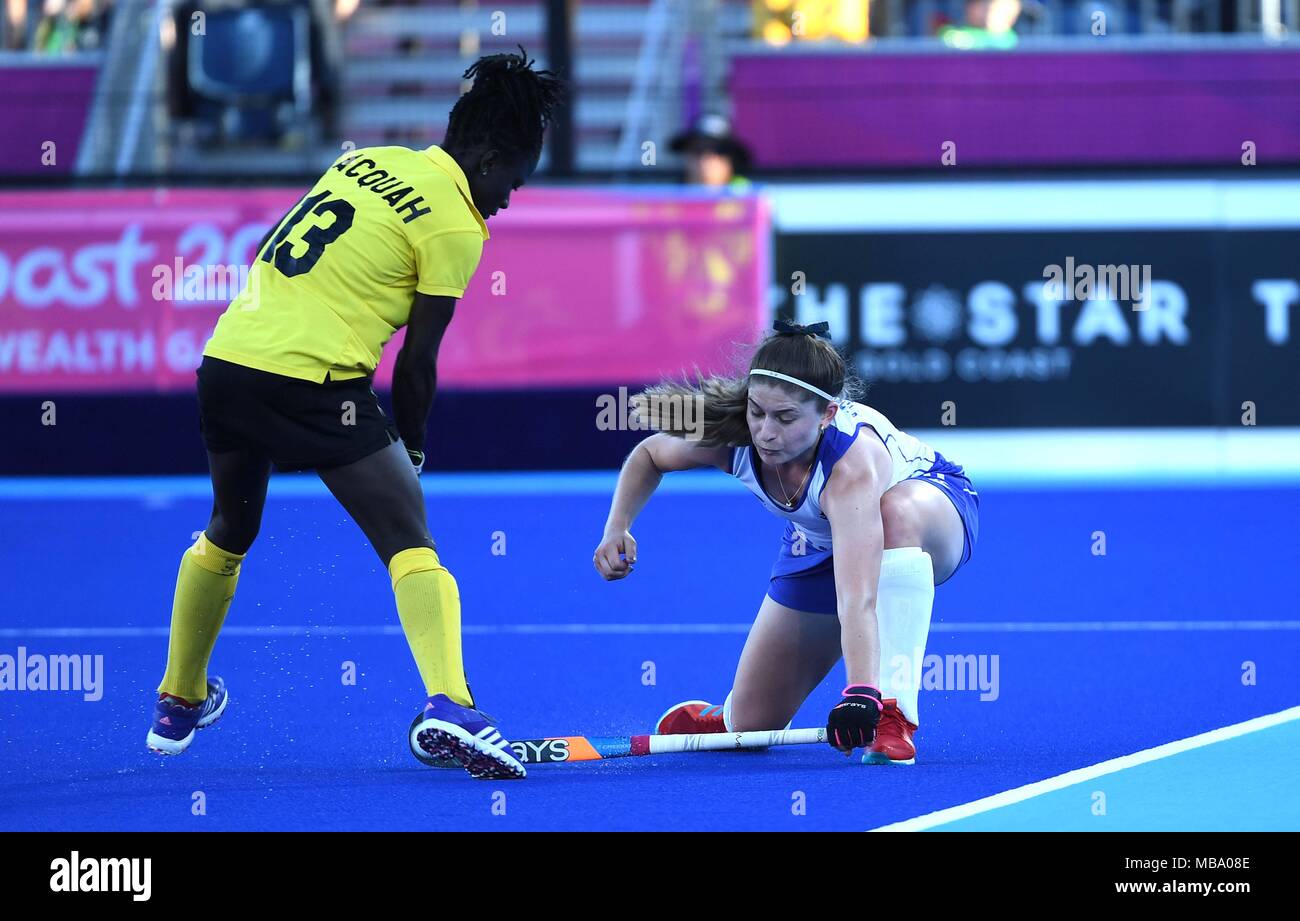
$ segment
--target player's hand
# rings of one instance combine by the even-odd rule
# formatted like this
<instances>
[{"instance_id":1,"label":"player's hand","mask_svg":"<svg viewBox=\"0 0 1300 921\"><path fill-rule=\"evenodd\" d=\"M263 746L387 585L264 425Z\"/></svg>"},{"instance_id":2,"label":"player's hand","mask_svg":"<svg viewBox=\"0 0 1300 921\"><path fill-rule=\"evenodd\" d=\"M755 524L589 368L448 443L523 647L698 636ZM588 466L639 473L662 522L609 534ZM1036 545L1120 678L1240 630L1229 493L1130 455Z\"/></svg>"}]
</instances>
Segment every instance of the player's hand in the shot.
<instances>
[{"instance_id":1,"label":"player's hand","mask_svg":"<svg viewBox=\"0 0 1300 921\"><path fill-rule=\"evenodd\" d=\"M874 740L876 727L883 709L880 690L868 685L850 685L843 690L841 702L829 713L827 724L827 740L833 747L851 757L855 748L867 748Z\"/></svg>"},{"instance_id":2,"label":"player's hand","mask_svg":"<svg viewBox=\"0 0 1300 921\"><path fill-rule=\"evenodd\" d=\"M421 473L425 460L425 454L421 451L407 447L406 451L413 465L417 475Z\"/></svg>"},{"instance_id":3,"label":"player's hand","mask_svg":"<svg viewBox=\"0 0 1300 921\"><path fill-rule=\"evenodd\" d=\"M637 556L637 544L628 530L607 531L596 549L593 559L593 563L597 571L608 581L623 579L632 572Z\"/></svg>"}]
</instances>

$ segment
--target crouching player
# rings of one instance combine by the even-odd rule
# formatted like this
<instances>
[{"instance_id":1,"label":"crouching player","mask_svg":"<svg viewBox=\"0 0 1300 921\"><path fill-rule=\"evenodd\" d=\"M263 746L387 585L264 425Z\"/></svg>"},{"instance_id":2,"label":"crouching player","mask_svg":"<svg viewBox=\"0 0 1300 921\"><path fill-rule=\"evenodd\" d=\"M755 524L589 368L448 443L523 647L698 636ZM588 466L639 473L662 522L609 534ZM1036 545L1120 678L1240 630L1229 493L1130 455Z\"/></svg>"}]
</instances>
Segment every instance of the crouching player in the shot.
<instances>
[{"instance_id":1,"label":"crouching player","mask_svg":"<svg viewBox=\"0 0 1300 921\"><path fill-rule=\"evenodd\" d=\"M864 763L913 764L918 723L916 675L928 634L935 589L969 560L978 535L978 496L961 468L852 397L856 386L841 355L826 339L827 323L805 328L778 320L775 333L759 345L743 378L706 378L695 387L667 382L648 389L640 400L678 406L683 398L702 401L703 434L695 441L667 426L635 447L622 469L593 565L607 581L623 579L633 572L639 553L629 529L666 472L713 466L738 478L787 527L765 596L738 663L732 688L722 705L690 700L667 711L654 731L668 734L780 729L787 726L804 701L842 657L846 668L845 688L826 720L829 744L848 755L865 747ZM662 422L667 414L651 411L645 418Z\"/></svg>"}]
</instances>

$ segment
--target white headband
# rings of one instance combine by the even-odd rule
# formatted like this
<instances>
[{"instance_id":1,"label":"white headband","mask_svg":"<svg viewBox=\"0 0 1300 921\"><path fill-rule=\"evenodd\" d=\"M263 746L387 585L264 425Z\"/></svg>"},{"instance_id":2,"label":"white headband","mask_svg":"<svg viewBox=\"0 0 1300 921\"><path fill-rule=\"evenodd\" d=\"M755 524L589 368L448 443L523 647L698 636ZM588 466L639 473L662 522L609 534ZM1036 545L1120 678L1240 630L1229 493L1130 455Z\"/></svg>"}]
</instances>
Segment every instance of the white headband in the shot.
<instances>
[{"instance_id":1,"label":"white headband","mask_svg":"<svg viewBox=\"0 0 1300 921\"><path fill-rule=\"evenodd\" d=\"M829 402L836 402L836 398L816 387L808 383L794 377L777 372L760 369L756 369L749 371L750 375L759 375L771 377L789 382L816 394Z\"/></svg>"}]
</instances>

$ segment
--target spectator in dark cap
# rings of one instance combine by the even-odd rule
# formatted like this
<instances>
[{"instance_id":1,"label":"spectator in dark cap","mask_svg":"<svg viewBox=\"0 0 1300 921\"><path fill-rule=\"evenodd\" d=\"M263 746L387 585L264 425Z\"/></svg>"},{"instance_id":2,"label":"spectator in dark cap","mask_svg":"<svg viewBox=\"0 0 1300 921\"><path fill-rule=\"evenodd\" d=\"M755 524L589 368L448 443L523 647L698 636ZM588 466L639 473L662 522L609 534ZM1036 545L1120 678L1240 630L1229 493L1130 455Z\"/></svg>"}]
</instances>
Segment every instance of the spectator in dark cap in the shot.
<instances>
[{"instance_id":1,"label":"spectator in dark cap","mask_svg":"<svg viewBox=\"0 0 1300 921\"><path fill-rule=\"evenodd\" d=\"M743 188L750 184L744 175L750 168L751 156L747 146L733 136L728 118L714 114L705 114L696 119L690 127L673 137L670 142L670 150L684 155L688 182L692 184L718 187Z\"/></svg>"}]
</instances>

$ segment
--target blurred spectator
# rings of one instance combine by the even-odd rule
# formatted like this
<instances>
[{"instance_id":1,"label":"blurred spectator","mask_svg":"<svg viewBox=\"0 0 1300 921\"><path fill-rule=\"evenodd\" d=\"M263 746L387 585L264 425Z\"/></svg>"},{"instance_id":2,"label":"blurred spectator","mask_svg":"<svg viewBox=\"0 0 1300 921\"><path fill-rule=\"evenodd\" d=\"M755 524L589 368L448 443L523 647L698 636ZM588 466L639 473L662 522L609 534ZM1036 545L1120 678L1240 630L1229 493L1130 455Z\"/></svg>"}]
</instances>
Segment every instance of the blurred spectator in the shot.
<instances>
[{"instance_id":1,"label":"blurred spectator","mask_svg":"<svg viewBox=\"0 0 1300 921\"><path fill-rule=\"evenodd\" d=\"M41 17L36 28L31 50L42 53L57 54L99 50L105 41L111 5L111 0L44 0Z\"/></svg>"},{"instance_id":2,"label":"blurred spectator","mask_svg":"<svg viewBox=\"0 0 1300 921\"><path fill-rule=\"evenodd\" d=\"M686 164L686 180L689 184L738 189L749 185L749 181L744 175L750 168L751 156L747 146L732 135L729 120L717 114L706 114L698 118L691 127L671 138L670 151L683 154Z\"/></svg>"},{"instance_id":3,"label":"blurred spectator","mask_svg":"<svg viewBox=\"0 0 1300 921\"><path fill-rule=\"evenodd\" d=\"M1016 46L1018 37L1013 28L1022 11L1021 0L968 0L965 6L965 23L960 26L946 24L939 27L936 34L947 45L954 48L982 49L987 48L1010 48Z\"/></svg>"},{"instance_id":4,"label":"blurred spectator","mask_svg":"<svg viewBox=\"0 0 1300 921\"><path fill-rule=\"evenodd\" d=\"M758 0L754 5L754 19L753 34L772 45L784 46L797 39L808 41L835 39L852 42L865 42L869 36L870 4L867 0Z\"/></svg>"}]
</instances>

